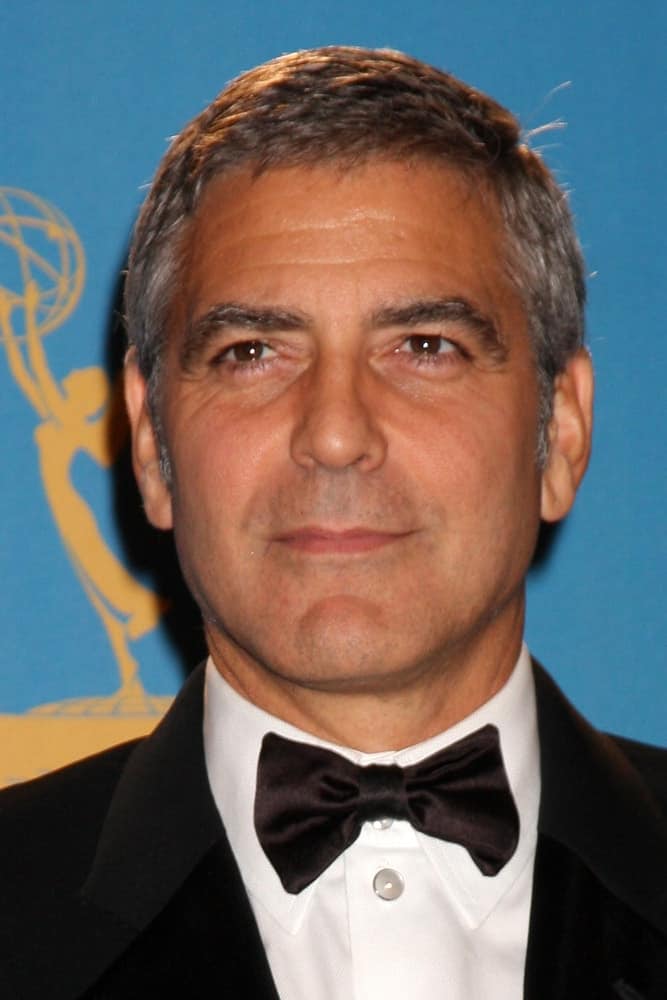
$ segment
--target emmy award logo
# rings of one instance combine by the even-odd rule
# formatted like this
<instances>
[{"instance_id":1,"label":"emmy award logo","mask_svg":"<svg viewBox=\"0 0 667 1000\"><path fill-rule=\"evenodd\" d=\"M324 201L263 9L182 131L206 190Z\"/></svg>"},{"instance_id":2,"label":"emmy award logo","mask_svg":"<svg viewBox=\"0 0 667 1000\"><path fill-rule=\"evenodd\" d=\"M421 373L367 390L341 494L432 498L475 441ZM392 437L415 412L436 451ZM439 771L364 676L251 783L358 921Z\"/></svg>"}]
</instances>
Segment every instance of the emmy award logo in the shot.
<instances>
[{"instance_id":1,"label":"emmy award logo","mask_svg":"<svg viewBox=\"0 0 667 1000\"><path fill-rule=\"evenodd\" d=\"M118 418L119 385L113 386L102 367L74 369L59 381L50 370L44 343L46 335L63 326L79 301L85 278L85 260L82 245L70 222L55 208L28 192L0 187L0 244L10 249L18 266L12 289L0 284L0 339L11 374L38 419L34 437L45 496L72 569L99 619L119 669L119 688L113 695L76 698L37 707L21 716L0 716L0 738L5 728L7 738L0 741L18 755L7 774L0 772L0 783L48 769L74 757L148 730L165 710L171 699L148 695L142 684L130 644L156 627L166 603L134 577L105 541L94 511L74 485L72 471L74 460L81 451L106 470L112 466L125 440L126 424Z\"/></svg>"}]
</instances>

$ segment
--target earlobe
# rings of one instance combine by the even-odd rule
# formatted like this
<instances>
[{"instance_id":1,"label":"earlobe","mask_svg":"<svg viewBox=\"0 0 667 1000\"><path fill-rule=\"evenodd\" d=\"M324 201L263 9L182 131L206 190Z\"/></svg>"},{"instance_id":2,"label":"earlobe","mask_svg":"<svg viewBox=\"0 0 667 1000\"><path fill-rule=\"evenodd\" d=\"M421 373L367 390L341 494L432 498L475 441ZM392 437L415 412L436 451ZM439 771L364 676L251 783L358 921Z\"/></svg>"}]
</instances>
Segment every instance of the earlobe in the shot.
<instances>
[{"instance_id":1,"label":"earlobe","mask_svg":"<svg viewBox=\"0 0 667 1000\"><path fill-rule=\"evenodd\" d=\"M553 410L549 426L549 452L542 476L541 499L541 516L543 520L551 522L560 520L569 512L588 464L591 448L594 379L590 354L582 347L568 362L564 370L555 378Z\"/></svg>"},{"instance_id":2,"label":"earlobe","mask_svg":"<svg viewBox=\"0 0 667 1000\"><path fill-rule=\"evenodd\" d=\"M142 498L148 520L154 527L165 530L173 527L171 497L170 491L162 475L160 463L160 449L147 403L146 382L138 367L135 349L131 348L128 352L125 362L125 398L131 428L132 446L132 463L135 476Z\"/></svg>"}]
</instances>

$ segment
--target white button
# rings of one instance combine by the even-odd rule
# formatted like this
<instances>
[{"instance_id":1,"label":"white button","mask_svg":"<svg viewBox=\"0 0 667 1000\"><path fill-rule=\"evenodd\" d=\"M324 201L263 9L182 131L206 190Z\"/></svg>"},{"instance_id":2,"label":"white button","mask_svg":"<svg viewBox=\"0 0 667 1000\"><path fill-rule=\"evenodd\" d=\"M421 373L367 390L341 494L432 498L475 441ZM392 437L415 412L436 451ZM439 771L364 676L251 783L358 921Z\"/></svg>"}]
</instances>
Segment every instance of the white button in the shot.
<instances>
[{"instance_id":1,"label":"white button","mask_svg":"<svg viewBox=\"0 0 667 1000\"><path fill-rule=\"evenodd\" d=\"M397 871L387 868L383 868L377 872L373 880L373 887L377 896L384 900L390 901L396 899L402 895L404 888L404 882L402 876Z\"/></svg>"},{"instance_id":2,"label":"white button","mask_svg":"<svg viewBox=\"0 0 667 1000\"><path fill-rule=\"evenodd\" d=\"M383 830L387 829L391 827L393 823L393 819L388 817L384 818L378 819L372 821L372 825L375 830Z\"/></svg>"}]
</instances>

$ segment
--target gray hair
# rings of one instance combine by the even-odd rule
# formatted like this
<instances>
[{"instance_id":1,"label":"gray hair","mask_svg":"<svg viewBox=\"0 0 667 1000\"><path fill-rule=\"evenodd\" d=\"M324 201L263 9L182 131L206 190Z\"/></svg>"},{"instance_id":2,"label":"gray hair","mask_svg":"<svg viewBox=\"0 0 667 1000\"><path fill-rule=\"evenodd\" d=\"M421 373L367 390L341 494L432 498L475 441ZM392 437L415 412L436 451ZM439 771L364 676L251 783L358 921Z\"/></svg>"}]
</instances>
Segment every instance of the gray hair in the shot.
<instances>
[{"instance_id":1,"label":"gray hair","mask_svg":"<svg viewBox=\"0 0 667 1000\"><path fill-rule=\"evenodd\" d=\"M245 73L229 84L173 141L160 166L135 228L125 288L125 305L129 342L136 347L139 366L148 384L148 397L159 436L159 399L160 369L174 289L178 286L190 224L208 181L227 170L247 165L256 176L273 167L340 164L353 166L374 157L395 160L428 158L487 180L499 201L507 236L506 266L521 295L526 310L537 368L541 400L539 459L544 462L548 448L546 430L551 413L554 379L583 342L585 289L582 258L566 196L538 155L522 143L518 120L494 100L448 74L398 52L347 47L328 47L284 55Z\"/></svg>"}]
</instances>

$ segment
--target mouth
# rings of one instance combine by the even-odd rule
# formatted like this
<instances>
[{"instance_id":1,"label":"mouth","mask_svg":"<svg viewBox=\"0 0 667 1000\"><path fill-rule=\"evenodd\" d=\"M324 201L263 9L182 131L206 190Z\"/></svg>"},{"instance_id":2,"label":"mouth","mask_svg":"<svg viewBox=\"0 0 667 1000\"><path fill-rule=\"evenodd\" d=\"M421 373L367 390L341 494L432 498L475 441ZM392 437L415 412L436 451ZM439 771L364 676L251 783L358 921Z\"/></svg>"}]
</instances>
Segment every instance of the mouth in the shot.
<instances>
[{"instance_id":1,"label":"mouth","mask_svg":"<svg viewBox=\"0 0 667 1000\"><path fill-rule=\"evenodd\" d=\"M413 532L384 532L362 527L340 530L331 529L317 526L308 526L281 534L275 540L295 551L316 555L350 555L366 553L385 547L405 538Z\"/></svg>"}]
</instances>

